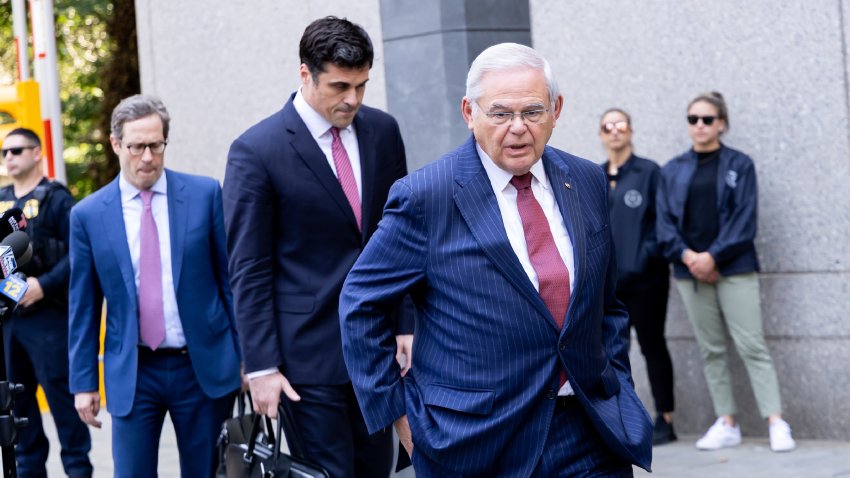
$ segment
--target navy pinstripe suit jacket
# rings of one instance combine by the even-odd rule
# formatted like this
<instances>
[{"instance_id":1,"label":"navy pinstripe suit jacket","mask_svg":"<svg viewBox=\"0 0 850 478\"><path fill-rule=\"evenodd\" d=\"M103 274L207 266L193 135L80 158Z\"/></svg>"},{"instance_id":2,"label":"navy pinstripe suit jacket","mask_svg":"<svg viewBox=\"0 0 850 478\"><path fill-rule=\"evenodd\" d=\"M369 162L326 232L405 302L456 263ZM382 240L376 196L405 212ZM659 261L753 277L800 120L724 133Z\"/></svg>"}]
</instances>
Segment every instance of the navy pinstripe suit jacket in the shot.
<instances>
[{"instance_id":1,"label":"navy pinstripe suit jacket","mask_svg":"<svg viewBox=\"0 0 850 478\"><path fill-rule=\"evenodd\" d=\"M562 364L585 412L610 448L623 459L648 469L651 461L651 423L648 413L634 392L628 357L628 316L615 294L616 267L609 227L605 177L598 165L547 146L542 159L573 245L576 268L576 282L563 330L558 330L554 320L523 270L508 240L493 190L471 138L463 146L395 183L391 190L381 223L344 283L340 307L344 355L369 431L377 431L407 413L415 444L413 461L418 475L529 476L539 460L552 420ZM417 308L412 370L400 380L389 314L409 292Z\"/></svg>"}]
</instances>

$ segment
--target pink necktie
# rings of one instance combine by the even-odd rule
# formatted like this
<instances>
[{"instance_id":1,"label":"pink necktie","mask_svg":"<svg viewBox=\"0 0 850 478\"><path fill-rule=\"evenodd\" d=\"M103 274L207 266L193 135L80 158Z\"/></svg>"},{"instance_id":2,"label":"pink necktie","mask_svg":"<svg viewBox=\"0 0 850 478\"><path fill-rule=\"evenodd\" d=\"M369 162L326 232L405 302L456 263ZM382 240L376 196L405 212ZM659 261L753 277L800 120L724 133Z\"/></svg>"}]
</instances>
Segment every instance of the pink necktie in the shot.
<instances>
[{"instance_id":1,"label":"pink necktie","mask_svg":"<svg viewBox=\"0 0 850 478\"><path fill-rule=\"evenodd\" d=\"M143 209L141 217L141 233L139 267L139 323L141 340L153 350L157 349L165 339L165 329L163 307L162 282L161 260L157 227L153 217L151 205L153 191L147 190L139 193L143 203Z\"/></svg>"},{"instance_id":2,"label":"pink necktie","mask_svg":"<svg viewBox=\"0 0 850 478\"><path fill-rule=\"evenodd\" d=\"M354 213L358 229L361 230L361 204L354 175L349 157L341 141L338 128L332 126L331 133L333 138L332 145L332 155L337 174L338 180L349 203Z\"/></svg>"},{"instance_id":3,"label":"pink necktie","mask_svg":"<svg viewBox=\"0 0 850 478\"><path fill-rule=\"evenodd\" d=\"M539 294L553 317L559 329L563 328L570 297L570 283L569 272L557 248L547 219L540 205L534 196L531 187L532 173L527 173L521 176L515 176L510 182L517 190L517 204L523 227L530 260L537 274L539 283ZM562 369L561 374L561 386L566 382L566 374Z\"/></svg>"}]
</instances>

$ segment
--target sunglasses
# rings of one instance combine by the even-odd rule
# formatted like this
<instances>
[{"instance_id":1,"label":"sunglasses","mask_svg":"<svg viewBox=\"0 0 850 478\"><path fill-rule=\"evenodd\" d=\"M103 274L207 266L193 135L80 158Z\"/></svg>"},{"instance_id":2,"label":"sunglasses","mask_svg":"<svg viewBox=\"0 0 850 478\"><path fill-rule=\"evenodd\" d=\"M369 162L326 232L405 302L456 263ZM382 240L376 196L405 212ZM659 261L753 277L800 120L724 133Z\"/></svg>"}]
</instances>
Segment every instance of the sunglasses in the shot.
<instances>
[{"instance_id":1,"label":"sunglasses","mask_svg":"<svg viewBox=\"0 0 850 478\"><path fill-rule=\"evenodd\" d=\"M713 124L713 122L718 118L715 116L708 116L688 115L687 120L690 125L697 125L698 121L701 120L705 126L709 126Z\"/></svg>"},{"instance_id":2,"label":"sunglasses","mask_svg":"<svg viewBox=\"0 0 850 478\"><path fill-rule=\"evenodd\" d=\"M23 146L21 147L16 147L6 148L2 149L2 157L5 157L9 152L14 156L19 156L24 150L33 149L37 146Z\"/></svg>"},{"instance_id":3,"label":"sunglasses","mask_svg":"<svg viewBox=\"0 0 850 478\"><path fill-rule=\"evenodd\" d=\"M610 122L604 123L600 125L600 130L602 133L609 134L616 130L622 133L628 132L629 126L626 121L618 121L616 122Z\"/></svg>"}]
</instances>

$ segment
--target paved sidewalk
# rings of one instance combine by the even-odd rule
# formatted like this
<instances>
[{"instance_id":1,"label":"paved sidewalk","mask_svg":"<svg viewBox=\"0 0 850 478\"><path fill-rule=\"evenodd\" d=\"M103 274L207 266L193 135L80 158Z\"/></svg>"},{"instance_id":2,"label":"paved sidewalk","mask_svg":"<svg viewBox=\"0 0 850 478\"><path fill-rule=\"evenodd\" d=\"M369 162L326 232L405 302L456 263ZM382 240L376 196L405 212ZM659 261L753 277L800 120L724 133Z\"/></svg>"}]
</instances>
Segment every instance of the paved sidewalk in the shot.
<instances>
[{"instance_id":1,"label":"paved sidewalk","mask_svg":"<svg viewBox=\"0 0 850 478\"><path fill-rule=\"evenodd\" d=\"M693 447L697 436L682 436L678 442L654 448L653 474L636 469L635 478L678 478L682 477L693 478L787 478L850 478L850 442L811 440L798 440L798 447L794 452L778 454L771 452L766 438L755 438L745 437L743 445L714 452L700 452ZM111 454L111 428L108 414L102 412L100 418L105 422L101 430L92 430L93 446L91 457L94 464L96 478L113 477ZM179 478L178 455L173 430L167 417L160 447L159 477L164 478ZM50 477L64 477L59 459L58 444L50 415L46 414L43 419L52 445L47 469ZM398 477L413 478L414 474L408 471Z\"/></svg>"}]
</instances>

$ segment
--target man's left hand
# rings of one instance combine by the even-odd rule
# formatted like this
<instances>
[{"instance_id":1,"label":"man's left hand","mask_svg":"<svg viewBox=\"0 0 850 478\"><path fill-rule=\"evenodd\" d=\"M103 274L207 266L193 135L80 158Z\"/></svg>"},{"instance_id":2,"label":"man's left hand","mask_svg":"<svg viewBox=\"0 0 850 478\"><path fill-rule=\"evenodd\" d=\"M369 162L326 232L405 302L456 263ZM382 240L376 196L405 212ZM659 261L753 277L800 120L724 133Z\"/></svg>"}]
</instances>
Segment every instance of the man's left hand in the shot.
<instances>
[{"instance_id":1,"label":"man's left hand","mask_svg":"<svg viewBox=\"0 0 850 478\"><path fill-rule=\"evenodd\" d=\"M412 364L412 356L413 334L396 335L397 348L397 352L395 357L401 368L401 377L405 376Z\"/></svg>"},{"instance_id":2,"label":"man's left hand","mask_svg":"<svg viewBox=\"0 0 850 478\"><path fill-rule=\"evenodd\" d=\"M44 298L44 292L37 278L33 277L28 277L27 279L28 288L23 297L18 304L22 307L29 307Z\"/></svg>"}]
</instances>

